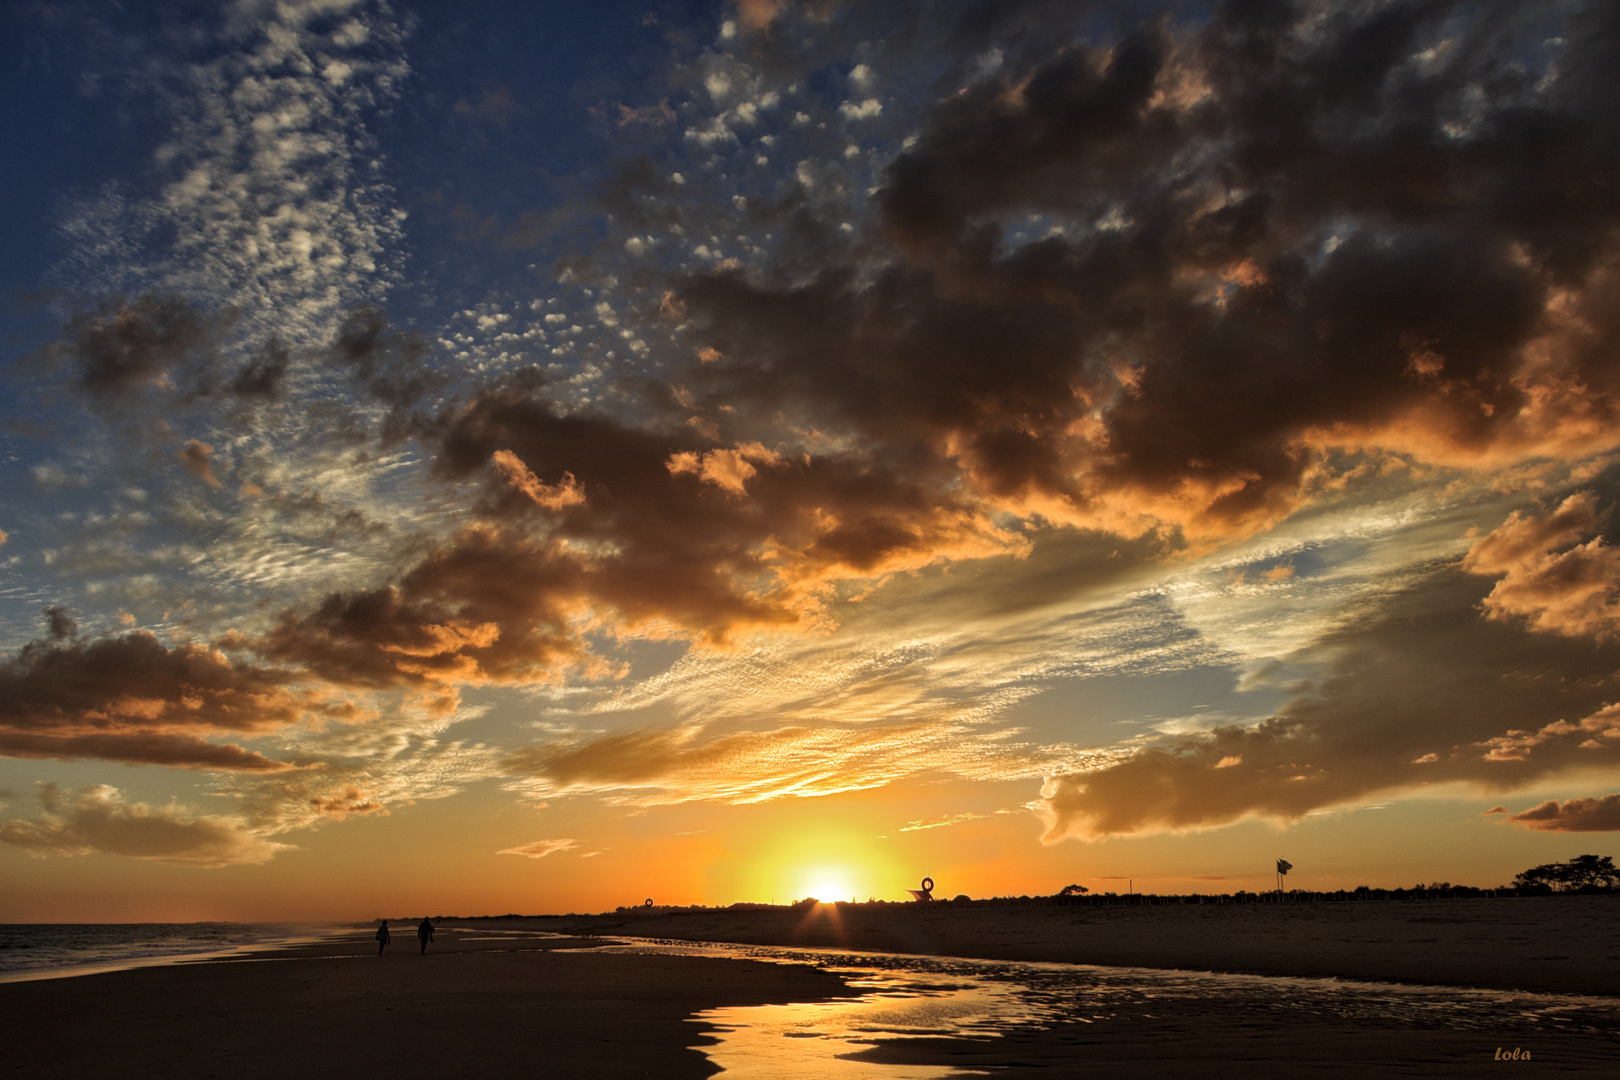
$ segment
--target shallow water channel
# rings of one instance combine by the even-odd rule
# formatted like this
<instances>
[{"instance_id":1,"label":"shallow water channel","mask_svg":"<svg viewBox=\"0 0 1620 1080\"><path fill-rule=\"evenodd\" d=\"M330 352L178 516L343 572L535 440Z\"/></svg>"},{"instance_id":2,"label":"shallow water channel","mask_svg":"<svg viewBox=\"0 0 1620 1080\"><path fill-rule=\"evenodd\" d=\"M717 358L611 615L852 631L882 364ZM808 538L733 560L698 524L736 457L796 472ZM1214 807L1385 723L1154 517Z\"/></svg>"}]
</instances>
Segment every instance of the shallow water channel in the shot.
<instances>
[{"instance_id":1,"label":"shallow water channel","mask_svg":"<svg viewBox=\"0 0 1620 1080\"><path fill-rule=\"evenodd\" d=\"M623 938L604 950L726 957L815 966L841 975L861 996L820 1002L711 1009L691 1018L712 1027L717 1043L699 1048L726 1074L780 1080L902 1080L993 1075L996 1070L904 1062L938 1059L940 1046L993 1049L996 1042L1014 1037L1039 1039L1063 1031L1084 1033L1084 1026L1155 1033L1241 1032L1254 1039L1308 1037L1313 1030L1384 1029L1477 1036L1483 1048L1510 1032L1522 1040L1550 1037L1620 1050L1620 999L1315 979L970 959Z\"/></svg>"}]
</instances>

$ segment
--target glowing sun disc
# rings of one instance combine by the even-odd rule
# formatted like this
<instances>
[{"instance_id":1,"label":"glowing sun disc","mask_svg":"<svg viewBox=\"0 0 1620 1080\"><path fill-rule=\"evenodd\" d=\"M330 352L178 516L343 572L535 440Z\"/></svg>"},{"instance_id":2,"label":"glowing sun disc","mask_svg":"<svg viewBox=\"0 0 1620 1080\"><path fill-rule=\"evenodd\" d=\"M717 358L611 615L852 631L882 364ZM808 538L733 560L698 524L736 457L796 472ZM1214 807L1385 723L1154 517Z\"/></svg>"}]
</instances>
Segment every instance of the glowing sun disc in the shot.
<instances>
[{"instance_id":1,"label":"glowing sun disc","mask_svg":"<svg viewBox=\"0 0 1620 1080\"><path fill-rule=\"evenodd\" d=\"M848 889L842 882L832 879L821 879L812 887L810 895L822 902L827 903L850 895Z\"/></svg>"}]
</instances>

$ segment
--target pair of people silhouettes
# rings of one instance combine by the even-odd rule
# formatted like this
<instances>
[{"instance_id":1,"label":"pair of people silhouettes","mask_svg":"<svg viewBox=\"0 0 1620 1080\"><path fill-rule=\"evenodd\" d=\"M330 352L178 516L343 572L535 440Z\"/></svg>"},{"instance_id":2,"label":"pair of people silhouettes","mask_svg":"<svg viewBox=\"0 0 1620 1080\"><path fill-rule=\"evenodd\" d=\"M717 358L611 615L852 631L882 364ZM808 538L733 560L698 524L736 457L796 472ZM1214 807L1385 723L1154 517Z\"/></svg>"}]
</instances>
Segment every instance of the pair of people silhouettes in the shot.
<instances>
[{"instance_id":1,"label":"pair of people silhouettes","mask_svg":"<svg viewBox=\"0 0 1620 1080\"><path fill-rule=\"evenodd\" d=\"M425 954L427 944L434 939L435 929L429 919L425 917L417 927L417 934L420 944L421 953ZM383 954L384 949L392 941L387 921L383 920L375 935L379 948L379 957Z\"/></svg>"}]
</instances>

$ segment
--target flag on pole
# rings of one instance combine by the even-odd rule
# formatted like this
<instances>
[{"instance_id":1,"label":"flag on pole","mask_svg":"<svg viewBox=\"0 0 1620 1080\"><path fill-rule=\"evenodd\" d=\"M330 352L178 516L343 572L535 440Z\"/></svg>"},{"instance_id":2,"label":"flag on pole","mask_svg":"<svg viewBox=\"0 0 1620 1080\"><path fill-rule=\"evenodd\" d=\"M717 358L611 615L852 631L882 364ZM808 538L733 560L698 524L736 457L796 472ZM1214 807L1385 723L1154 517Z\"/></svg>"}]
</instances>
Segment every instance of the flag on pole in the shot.
<instances>
[{"instance_id":1,"label":"flag on pole","mask_svg":"<svg viewBox=\"0 0 1620 1080\"><path fill-rule=\"evenodd\" d=\"M1282 875L1286 875L1294 866L1286 860L1279 858L1276 863L1277 872Z\"/></svg>"}]
</instances>

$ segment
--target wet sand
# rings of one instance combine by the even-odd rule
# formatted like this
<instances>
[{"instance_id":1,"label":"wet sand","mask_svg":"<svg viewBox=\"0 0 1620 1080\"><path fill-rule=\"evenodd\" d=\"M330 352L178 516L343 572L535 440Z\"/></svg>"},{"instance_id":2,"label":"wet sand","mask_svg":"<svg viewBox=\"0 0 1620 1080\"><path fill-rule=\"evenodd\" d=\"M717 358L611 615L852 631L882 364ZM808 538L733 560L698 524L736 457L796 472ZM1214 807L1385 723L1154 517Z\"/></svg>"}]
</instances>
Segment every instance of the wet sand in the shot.
<instances>
[{"instance_id":1,"label":"wet sand","mask_svg":"<svg viewBox=\"0 0 1620 1080\"><path fill-rule=\"evenodd\" d=\"M703 1026L686 1020L696 1011L723 1006L807 1001L847 992L839 978L816 970L725 959L562 952L596 942L549 939L468 940L472 935L442 932L424 957L404 927L381 959L366 932L349 941L261 954L255 959L155 967L64 979L0 984L0 1014L7 1020L0 1076L23 1078L276 1078L320 1076L423 1078L550 1076L562 1078L700 1078L716 1071L695 1045L708 1041Z\"/></svg>"},{"instance_id":2,"label":"wet sand","mask_svg":"<svg viewBox=\"0 0 1620 1080\"><path fill-rule=\"evenodd\" d=\"M1614 1076L1620 1068L1620 1031L1613 1025L1569 1025L1489 994L1495 991L1597 996L1611 1018L1620 1001L1620 897L1554 897L1376 903L971 908L851 905L800 911L676 912L522 921L554 931L815 948L841 948L916 955L1340 980L1358 993L1395 1002L1379 1021L1358 1020L1306 987L1292 1006L1290 984L1275 986L1276 1007L1258 1008L1251 993L1226 993L1217 979L1208 994L1166 995L1150 989L1134 1007L1086 1017L1077 992L1072 1017L1004 1029L993 1039L876 1037L860 1060L981 1070L1005 1080L1070 1075L1149 1079L1186 1073L1207 1077L1383 1075L1453 1077L1506 1069L1523 1076ZM1399 989L1386 984L1466 988L1460 1015L1427 1010L1435 995L1416 994L1408 1011ZM1498 1059L1518 1049L1530 1059ZM1476 1007L1465 995L1483 989Z\"/></svg>"},{"instance_id":3,"label":"wet sand","mask_svg":"<svg viewBox=\"0 0 1620 1080\"><path fill-rule=\"evenodd\" d=\"M710 911L544 918L505 923L479 921L468 925L507 925L578 934L622 934L646 937L812 947L838 947L910 954L1378 981L1571 994L1620 995L1620 895L1279 905L1201 905L954 908L943 905L840 905L811 910Z\"/></svg>"}]
</instances>

